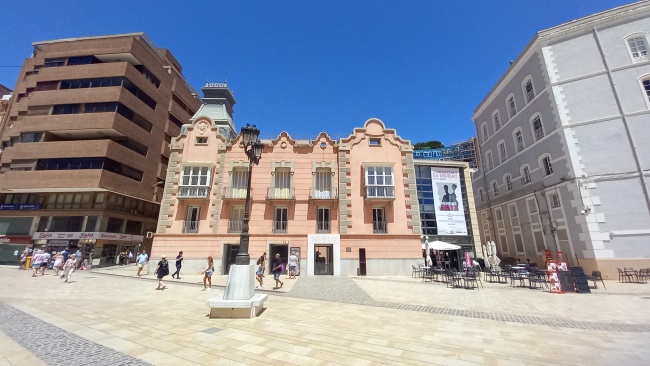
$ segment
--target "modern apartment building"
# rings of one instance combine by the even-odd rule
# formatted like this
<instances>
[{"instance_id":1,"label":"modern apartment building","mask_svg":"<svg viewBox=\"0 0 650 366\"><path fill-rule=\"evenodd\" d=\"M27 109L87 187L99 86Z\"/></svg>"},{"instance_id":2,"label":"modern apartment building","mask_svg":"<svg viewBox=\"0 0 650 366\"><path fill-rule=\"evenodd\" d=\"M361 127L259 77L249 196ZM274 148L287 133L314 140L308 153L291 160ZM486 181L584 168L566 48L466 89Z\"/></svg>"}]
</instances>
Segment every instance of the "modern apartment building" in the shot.
<instances>
[{"instance_id":1,"label":"modern apartment building","mask_svg":"<svg viewBox=\"0 0 650 366\"><path fill-rule=\"evenodd\" d=\"M398 136L395 130L387 129L381 120L370 119L361 127L355 128L350 136L336 141L323 132L312 140L295 140L285 132L271 140L263 140L264 149L260 163L253 167L249 253L253 261L265 251L270 257L279 252L285 260L290 253L296 253L301 260L301 275L348 275L357 273L378 274L410 274L412 264L422 263L421 222L412 145ZM225 84L208 84L204 88L204 104L172 142L170 162L157 232L154 239L152 256L173 255L183 250L187 271L203 270L208 256L214 256L218 273L226 275L238 252L243 219L248 177L248 159L239 144L240 136L233 134L232 107L234 100ZM426 212L431 236L438 234L435 212ZM467 164L457 163L452 169L458 174ZM431 192L431 178L428 187Z\"/></svg>"},{"instance_id":2,"label":"modern apartment building","mask_svg":"<svg viewBox=\"0 0 650 366\"><path fill-rule=\"evenodd\" d=\"M477 139L473 137L466 141L449 145L441 148L437 148L433 149L429 148L414 150L413 155L415 159L422 160L453 161L460 161L467 162L470 168L474 169L478 166L476 154L476 150Z\"/></svg>"},{"instance_id":3,"label":"modern apartment building","mask_svg":"<svg viewBox=\"0 0 650 366\"><path fill-rule=\"evenodd\" d=\"M181 65L168 50L156 47L142 32L107 36L55 40L33 43L33 55L26 59L21 69L0 135L3 150L0 165L0 233L14 243L45 245L56 250L81 247L86 253L94 250L94 264L113 264L118 251L126 249L150 248L151 240L146 238L146 232L155 230L170 152L169 141L180 133L181 126L201 107L201 101L183 77Z\"/></svg>"},{"instance_id":4,"label":"modern apartment building","mask_svg":"<svg viewBox=\"0 0 650 366\"><path fill-rule=\"evenodd\" d=\"M617 267L650 267L650 202L648 178L650 166L650 127L650 60L647 51L650 40L650 2L642 1L590 16L538 32L474 112L473 118L480 141L480 168L473 181L483 240L495 240L500 256L526 258L542 263L544 250L564 252L571 264L584 266L587 273L596 268L612 279L617 276Z\"/></svg>"}]
</instances>

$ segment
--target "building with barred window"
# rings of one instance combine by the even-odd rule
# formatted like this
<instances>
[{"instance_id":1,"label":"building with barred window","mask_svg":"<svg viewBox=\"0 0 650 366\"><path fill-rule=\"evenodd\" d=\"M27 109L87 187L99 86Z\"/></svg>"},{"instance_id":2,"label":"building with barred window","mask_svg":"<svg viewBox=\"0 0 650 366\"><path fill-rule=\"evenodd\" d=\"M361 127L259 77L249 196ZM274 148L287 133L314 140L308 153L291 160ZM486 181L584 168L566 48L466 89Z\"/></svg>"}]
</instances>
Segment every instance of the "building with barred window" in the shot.
<instances>
[{"instance_id":1,"label":"building with barred window","mask_svg":"<svg viewBox=\"0 0 650 366\"><path fill-rule=\"evenodd\" d=\"M589 16L538 32L476 109L473 118L479 139L479 172L472 176L482 240L496 241L499 256L533 260L542 265L544 251L563 252L571 264L583 266L586 273L600 269L605 277L617 278L617 268L629 267L642 268L650 267L650 200L648 179L650 170L650 126L650 59L647 53L650 37L650 2L643 1Z\"/></svg>"},{"instance_id":2,"label":"building with barred window","mask_svg":"<svg viewBox=\"0 0 650 366\"><path fill-rule=\"evenodd\" d=\"M264 150L259 165L253 166L249 254L254 262L264 251L270 258L278 252L285 261L290 253L296 253L301 260L300 271L302 275L406 274L411 272L411 266L423 263L421 246L422 222L430 238L454 241L475 256L471 214L474 205L470 188L463 183L469 179L468 163L457 162L414 162L412 145L378 119L370 119L361 127L354 128L350 136L335 141L324 132L310 140L295 140L285 132L270 140L262 140ZM214 256L216 273L227 274L238 252L248 180L248 159L239 144L240 137L233 134L232 109L234 98L225 84L209 84L202 89L206 97L203 105L172 141L165 191L152 253L154 257L184 252L185 266L196 271L204 269L207 256ZM444 184L438 184L432 169L439 165L449 173L448 199L460 203L442 215L435 208L444 196ZM429 190L419 200L419 186ZM427 209L422 217L420 207Z\"/></svg>"},{"instance_id":3,"label":"building with barred window","mask_svg":"<svg viewBox=\"0 0 650 366\"><path fill-rule=\"evenodd\" d=\"M116 264L117 253L124 250L150 249L151 239L146 239L146 231L155 231L170 152L168 142L180 133L181 126L197 111L202 102L182 76L182 68L169 50L156 47L143 32L105 36L54 40L33 43L33 55L24 61L0 131L3 152L0 161L0 233L8 242L0 245L44 245L56 251L69 247L75 252L79 247L87 254L94 251L93 264Z\"/></svg>"}]
</instances>

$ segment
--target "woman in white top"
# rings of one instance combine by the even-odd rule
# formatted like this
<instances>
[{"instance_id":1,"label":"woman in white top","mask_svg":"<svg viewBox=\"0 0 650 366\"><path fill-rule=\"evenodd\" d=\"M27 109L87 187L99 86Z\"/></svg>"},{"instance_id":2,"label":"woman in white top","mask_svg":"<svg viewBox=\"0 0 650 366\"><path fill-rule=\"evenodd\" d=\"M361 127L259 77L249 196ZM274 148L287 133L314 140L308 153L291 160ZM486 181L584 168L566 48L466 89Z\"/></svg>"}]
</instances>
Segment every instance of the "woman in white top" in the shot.
<instances>
[{"instance_id":1,"label":"woman in white top","mask_svg":"<svg viewBox=\"0 0 650 366\"><path fill-rule=\"evenodd\" d=\"M55 273L58 277L60 269L61 270L63 270L62 265L63 267L63 257L60 251L59 253L54 252L54 263L53 268L55 271Z\"/></svg>"},{"instance_id":2,"label":"woman in white top","mask_svg":"<svg viewBox=\"0 0 650 366\"><path fill-rule=\"evenodd\" d=\"M71 255L70 255L63 268L64 272L65 281L63 282L67 283L69 280L72 273L75 269L76 265L75 255L73 254Z\"/></svg>"}]
</instances>

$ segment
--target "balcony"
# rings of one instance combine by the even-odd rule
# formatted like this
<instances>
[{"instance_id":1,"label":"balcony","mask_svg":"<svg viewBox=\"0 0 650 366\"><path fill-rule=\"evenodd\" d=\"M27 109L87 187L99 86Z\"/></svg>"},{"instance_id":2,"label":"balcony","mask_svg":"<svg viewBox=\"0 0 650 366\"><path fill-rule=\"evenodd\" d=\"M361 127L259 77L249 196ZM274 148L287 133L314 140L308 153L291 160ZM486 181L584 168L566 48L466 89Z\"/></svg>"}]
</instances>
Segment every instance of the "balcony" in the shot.
<instances>
[{"instance_id":1,"label":"balcony","mask_svg":"<svg viewBox=\"0 0 650 366\"><path fill-rule=\"evenodd\" d=\"M184 221L183 224L183 233L198 233L199 225L199 221Z\"/></svg>"},{"instance_id":2,"label":"balcony","mask_svg":"<svg viewBox=\"0 0 650 366\"><path fill-rule=\"evenodd\" d=\"M276 188L270 187L267 191L266 200L295 200L295 194L294 187L286 188Z\"/></svg>"},{"instance_id":3,"label":"balcony","mask_svg":"<svg viewBox=\"0 0 650 366\"><path fill-rule=\"evenodd\" d=\"M386 222L378 221L374 221L373 224L373 233L376 234L386 234L387 232L387 224Z\"/></svg>"},{"instance_id":4,"label":"balcony","mask_svg":"<svg viewBox=\"0 0 650 366\"><path fill-rule=\"evenodd\" d=\"M329 221L317 221L316 229L316 233L331 233L331 222Z\"/></svg>"},{"instance_id":5,"label":"balcony","mask_svg":"<svg viewBox=\"0 0 650 366\"><path fill-rule=\"evenodd\" d=\"M229 221L228 223L228 227L227 232L230 233L241 233L242 231L243 225L243 221L239 220L235 221Z\"/></svg>"},{"instance_id":6,"label":"balcony","mask_svg":"<svg viewBox=\"0 0 650 366\"><path fill-rule=\"evenodd\" d=\"M312 200L326 201L327 200L338 200L338 193L336 188L325 188L313 187L310 191L309 199Z\"/></svg>"},{"instance_id":7,"label":"balcony","mask_svg":"<svg viewBox=\"0 0 650 366\"><path fill-rule=\"evenodd\" d=\"M225 200L245 200L246 198L246 188L234 187L225 187L223 193L222 198ZM253 195L251 188L251 200Z\"/></svg>"},{"instance_id":8,"label":"balcony","mask_svg":"<svg viewBox=\"0 0 650 366\"><path fill-rule=\"evenodd\" d=\"M395 199L395 191L394 186L366 186L366 200L385 201L391 201Z\"/></svg>"},{"instance_id":9,"label":"balcony","mask_svg":"<svg viewBox=\"0 0 650 366\"><path fill-rule=\"evenodd\" d=\"M288 231L288 221L275 221L274 219L273 224L273 233L287 233Z\"/></svg>"},{"instance_id":10,"label":"balcony","mask_svg":"<svg viewBox=\"0 0 650 366\"><path fill-rule=\"evenodd\" d=\"M180 199L189 199L204 198L208 198L209 194L210 188L206 186L179 186L178 197Z\"/></svg>"}]
</instances>

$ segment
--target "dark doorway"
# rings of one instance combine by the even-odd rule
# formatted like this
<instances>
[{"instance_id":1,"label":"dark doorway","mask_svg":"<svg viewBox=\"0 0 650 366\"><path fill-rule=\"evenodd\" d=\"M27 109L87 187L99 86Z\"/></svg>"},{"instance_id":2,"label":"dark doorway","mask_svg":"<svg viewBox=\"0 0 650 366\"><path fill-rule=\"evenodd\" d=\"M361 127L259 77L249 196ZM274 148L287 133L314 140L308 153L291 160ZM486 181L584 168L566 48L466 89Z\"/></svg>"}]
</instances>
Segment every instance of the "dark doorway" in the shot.
<instances>
[{"instance_id":1,"label":"dark doorway","mask_svg":"<svg viewBox=\"0 0 650 366\"><path fill-rule=\"evenodd\" d=\"M333 265L333 245L329 244L321 244L319 245L315 245L314 249L315 253L314 264L314 275L333 275L334 270Z\"/></svg>"},{"instance_id":2,"label":"dark doorway","mask_svg":"<svg viewBox=\"0 0 650 366\"><path fill-rule=\"evenodd\" d=\"M236 257L239 251L239 244L225 244L224 249L223 262L223 274L227 275L229 272L230 266L235 263Z\"/></svg>"},{"instance_id":3,"label":"dark doorway","mask_svg":"<svg viewBox=\"0 0 650 366\"><path fill-rule=\"evenodd\" d=\"M285 266L285 270L281 273L283 274L287 273L289 250L289 246L285 244L269 244L269 254L267 262L268 262L268 272L266 273L271 273L272 266L275 261L275 255L280 253L280 257Z\"/></svg>"},{"instance_id":4,"label":"dark doorway","mask_svg":"<svg viewBox=\"0 0 650 366\"><path fill-rule=\"evenodd\" d=\"M366 252L365 248L359 248L359 275L362 276L366 276L367 272L366 261Z\"/></svg>"}]
</instances>

